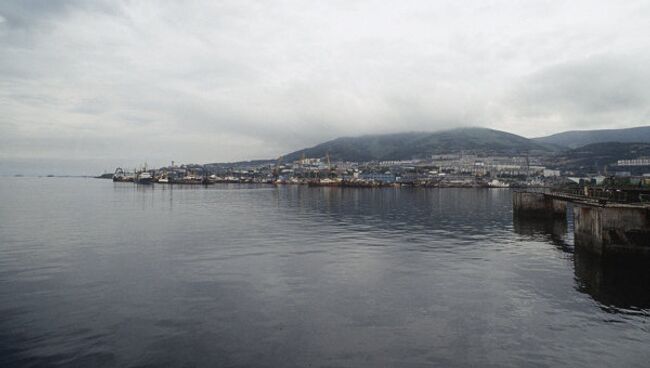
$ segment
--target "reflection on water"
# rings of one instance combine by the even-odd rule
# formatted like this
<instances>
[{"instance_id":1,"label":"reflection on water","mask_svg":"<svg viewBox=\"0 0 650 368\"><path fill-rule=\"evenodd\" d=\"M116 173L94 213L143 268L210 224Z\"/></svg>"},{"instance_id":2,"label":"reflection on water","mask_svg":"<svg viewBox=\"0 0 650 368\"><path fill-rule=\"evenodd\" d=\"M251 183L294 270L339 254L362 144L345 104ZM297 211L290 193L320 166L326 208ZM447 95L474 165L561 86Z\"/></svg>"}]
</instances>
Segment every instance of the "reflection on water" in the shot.
<instances>
[{"instance_id":1,"label":"reflection on water","mask_svg":"<svg viewBox=\"0 0 650 368\"><path fill-rule=\"evenodd\" d=\"M572 245L567 220L563 218L535 218L513 215L513 223L514 229L518 234L527 235L535 239L546 241L548 241L563 249L571 250Z\"/></svg>"},{"instance_id":2,"label":"reflection on water","mask_svg":"<svg viewBox=\"0 0 650 368\"><path fill-rule=\"evenodd\" d=\"M153 185L142 186L91 179L0 178L0 366L157 367L279 367L432 367L522 367L593 367L604 366L645 367L649 359L648 277L641 267L603 263L573 253L570 225L513 220L510 190L460 189L326 188L223 185L189 187Z\"/></svg>"},{"instance_id":3,"label":"reflection on water","mask_svg":"<svg viewBox=\"0 0 650 368\"><path fill-rule=\"evenodd\" d=\"M604 257L598 256L577 248L574 257L576 281L579 290L588 294L598 302L606 309L612 312L634 313L643 312L647 314L650 307L650 259L646 257L637 257L621 255Z\"/></svg>"},{"instance_id":4,"label":"reflection on water","mask_svg":"<svg viewBox=\"0 0 650 368\"><path fill-rule=\"evenodd\" d=\"M614 313L648 314L650 307L650 257L646 256L612 255L602 256L593 254L581 248L574 248L572 240L572 211L566 219L560 218L533 218L521 216L513 216L514 230L519 234L528 236L532 238L548 242L572 256L574 263L575 278L577 290L587 294L600 304L604 310Z\"/></svg>"}]
</instances>

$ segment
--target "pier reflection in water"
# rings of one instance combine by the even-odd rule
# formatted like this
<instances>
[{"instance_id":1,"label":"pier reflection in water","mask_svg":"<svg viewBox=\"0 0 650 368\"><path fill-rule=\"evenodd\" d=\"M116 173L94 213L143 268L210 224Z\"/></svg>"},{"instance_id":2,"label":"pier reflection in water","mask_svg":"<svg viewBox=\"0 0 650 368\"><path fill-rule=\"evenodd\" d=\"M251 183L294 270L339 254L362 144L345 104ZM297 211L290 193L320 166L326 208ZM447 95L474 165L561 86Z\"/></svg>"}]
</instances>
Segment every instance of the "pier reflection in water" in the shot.
<instances>
[{"instance_id":1,"label":"pier reflection in water","mask_svg":"<svg viewBox=\"0 0 650 368\"><path fill-rule=\"evenodd\" d=\"M569 231L569 226L566 219L562 218L530 218L517 216L513 216L513 225L515 230L518 234L527 235L534 239L547 241L563 249L570 250L573 246L573 241L572 232Z\"/></svg>"},{"instance_id":2,"label":"pier reflection in water","mask_svg":"<svg viewBox=\"0 0 650 368\"><path fill-rule=\"evenodd\" d=\"M644 256L629 256L621 255L605 257L592 254L578 248L574 255L574 263L577 287L579 291L587 293L607 311L625 313L639 313L648 315L650 308L650 257Z\"/></svg>"},{"instance_id":3,"label":"pier reflection in water","mask_svg":"<svg viewBox=\"0 0 650 368\"><path fill-rule=\"evenodd\" d=\"M567 253L573 259L576 289L587 294L597 302L603 310L614 313L637 314L643 314L647 315L650 308L650 257L642 255L627 255L621 254L597 255L584 249L574 246L573 236L572 209L570 206L566 218L535 218L520 216L513 216L513 225L516 233L552 244L560 250Z\"/></svg>"}]
</instances>

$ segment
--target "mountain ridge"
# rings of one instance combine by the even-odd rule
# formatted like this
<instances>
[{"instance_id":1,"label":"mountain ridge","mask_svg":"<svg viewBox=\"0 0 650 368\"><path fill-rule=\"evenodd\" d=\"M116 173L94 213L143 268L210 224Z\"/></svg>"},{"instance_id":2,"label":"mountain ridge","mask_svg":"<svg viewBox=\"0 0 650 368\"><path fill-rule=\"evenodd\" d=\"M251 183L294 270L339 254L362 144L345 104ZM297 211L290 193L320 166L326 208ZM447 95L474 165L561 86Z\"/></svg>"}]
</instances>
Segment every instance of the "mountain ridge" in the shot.
<instances>
[{"instance_id":1,"label":"mountain ridge","mask_svg":"<svg viewBox=\"0 0 650 368\"><path fill-rule=\"evenodd\" d=\"M650 126L637 126L637 127L614 129L576 130L561 132L546 136L533 138L532 140L542 143L552 144L567 147L573 149L590 144L597 143L613 142L630 143L650 143Z\"/></svg>"},{"instance_id":2,"label":"mountain ridge","mask_svg":"<svg viewBox=\"0 0 650 368\"><path fill-rule=\"evenodd\" d=\"M434 154L473 152L485 154L527 154L556 155L563 152L568 152L587 145L600 143L604 144L615 143L650 143L650 126L640 126L632 128L566 131L542 137L528 138L512 133L488 128L476 127L455 128L436 131L416 131L382 134L367 134L359 136L349 136L336 138L319 144L282 155L282 161L289 162L305 157L312 158L323 158L329 154L332 160L353 161L376 161L403 160L427 157ZM276 158L226 163L214 163L209 165L223 165L252 164L260 162L276 162Z\"/></svg>"},{"instance_id":3,"label":"mountain ridge","mask_svg":"<svg viewBox=\"0 0 650 368\"><path fill-rule=\"evenodd\" d=\"M548 165L566 170L585 173L588 172L604 172L606 167L616 168L618 160L633 159L650 156L650 143L640 142L597 142L559 153L553 157L553 162ZM635 170L640 172L646 170ZM628 167L627 170L634 169Z\"/></svg>"},{"instance_id":4,"label":"mountain ridge","mask_svg":"<svg viewBox=\"0 0 650 368\"><path fill-rule=\"evenodd\" d=\"M284 155L285 161L293 161L304 157L323 157L329 154L332 160L357 161L402 160L418 158L424 158L433 154L452 153L467 151L507 154L517 154L534 152L549 153L559 149L553 145L542 143L511 133L487 128L470 127L452 129L433 132L411 132L387 134L374 134L355 137L342 137L327 141L312 147L302 149Z\"/></svg>"}]
</instances>

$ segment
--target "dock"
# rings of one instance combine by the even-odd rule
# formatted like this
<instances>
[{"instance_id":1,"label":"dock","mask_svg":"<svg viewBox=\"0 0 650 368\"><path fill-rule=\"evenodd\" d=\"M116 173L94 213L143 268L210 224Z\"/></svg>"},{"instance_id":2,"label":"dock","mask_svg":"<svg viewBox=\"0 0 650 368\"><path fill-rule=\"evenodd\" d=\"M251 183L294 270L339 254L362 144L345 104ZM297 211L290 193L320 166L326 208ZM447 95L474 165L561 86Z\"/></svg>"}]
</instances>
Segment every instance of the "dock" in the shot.
<instances>
[{"instance_id":1,"label":"dock","mask_svg":"<svg viewBox=\"0 0 650 368\"><path fill-rule=\"evenodd\" d=\"M615 253L640 254L650 254L650 202L639 201L647 194L640 191L611 190L600 192L588 189L576 191L513 191L513 213L515 219L524 218L533 219L562 220L566 221L569 212L573 214L575 246L597 254ZM569 206L573 211L568 211Z\"/></svg>"}]
</instances>

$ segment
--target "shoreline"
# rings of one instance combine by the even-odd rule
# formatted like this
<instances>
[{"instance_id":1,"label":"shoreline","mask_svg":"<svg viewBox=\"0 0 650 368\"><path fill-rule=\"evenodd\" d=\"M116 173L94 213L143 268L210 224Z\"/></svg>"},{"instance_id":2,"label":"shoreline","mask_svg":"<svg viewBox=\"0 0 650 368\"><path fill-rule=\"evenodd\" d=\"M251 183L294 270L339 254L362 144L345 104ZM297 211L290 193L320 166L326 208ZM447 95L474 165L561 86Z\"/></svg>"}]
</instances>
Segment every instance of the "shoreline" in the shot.
<instances>
[{"instance_id":1,"label":"shoreline","mask_svg":"<svg viewBox=\"0 0 650 368\"><path fill-rule=\"evenodd\" d=\"M123 184L131 184L135 186L155 187L204 187L232 185L262 186L267 187L298 187L321 188L335 188L358 189L406 189L410 188L419 189L503 189L507 190L530 189L542 189L553 188L550 186L527 186L499 187L475 185L422 185L400 184L364 185L324 185L292 184L263 183L255 182L221 182L204 184L204 183L157 183L140 184L132 182L113 182Z\"/></svg>"}]
</instances>

